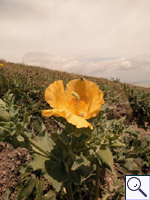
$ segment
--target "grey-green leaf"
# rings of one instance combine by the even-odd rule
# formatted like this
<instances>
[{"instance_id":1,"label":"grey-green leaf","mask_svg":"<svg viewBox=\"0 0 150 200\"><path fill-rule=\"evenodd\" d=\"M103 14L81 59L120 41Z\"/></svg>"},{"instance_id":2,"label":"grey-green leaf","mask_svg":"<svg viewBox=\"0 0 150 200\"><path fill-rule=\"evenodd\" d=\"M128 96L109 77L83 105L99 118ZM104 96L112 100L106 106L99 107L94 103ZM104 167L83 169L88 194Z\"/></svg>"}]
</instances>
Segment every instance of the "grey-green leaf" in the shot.
<instances>
[{"instance_id":1,"label":"grey-green leaf","mask_svg":"<svg viewBox=\"0 0 150 200\"><path fill-rule=\"evenodd\" d=\"M46 181L44 180L41 181L37 180L36 187L36 200L56 200L55 196L56 196L55 192L54 191L50 191L44 195L43 196L43 191L45 188Z\"/></svg>"},{"instance_id":2,"label":"grey-green leaf","mask_svg":"<svg viewBox=\"0 0 150 200\"><path fill-rule=\"evenodd\" d=\"M106 164L106 167L107 165L113 174L114 172L114 166L113 157L111 151L110 152L109 148L106 147L105 149L99 149L98 153L97 151L98 156L100 159L102 163Z\"/></svg>"},{"instance_id":3,"label":"grey-green leaf","mask_svg":"<svg viewBox=\"0 0 150 200\"><path fill-rule=\"evenodd\" d=\"M133 160L133 158L127 158L125 164L123 164L123 167L130 171L134 172L138 172L136 173L140 172L140 168L138 166Z\"/></svg>"},{"instance_id":4,"label":"grey-green leaf","mask_svg":"<svg viewBox=\"0 0 150 200\"><path fill-rule=\"evenodd\" d=\"M9 115L7 111L0 108L0 120L7 122L11 119L10 118Z\"/></svg>"},{"instance_id":5,"label":"grey-green leaf","mask_svg":"<svg viewBox=\"0 0 150 200\"><path fill-rule=\"evenodd\" d=\"M117 148L124 147L125 145L125 144L119 141L115 141L114 143L110 145L110 147Z\"/></svg>"},{"instance_id":6,"label":"grey-green leaf","mask_svg":"<svg viewBox=\"0 0 150 200\"><path fill-rule=\"evenodd\" d=\"M17 200L21 200L25 198L26 197L30 196L30 195L32 192L36 182L36 177L33 173L32 175L27 181L20 191L18 195L18 196Z\"/></svg>"}]
</instances>

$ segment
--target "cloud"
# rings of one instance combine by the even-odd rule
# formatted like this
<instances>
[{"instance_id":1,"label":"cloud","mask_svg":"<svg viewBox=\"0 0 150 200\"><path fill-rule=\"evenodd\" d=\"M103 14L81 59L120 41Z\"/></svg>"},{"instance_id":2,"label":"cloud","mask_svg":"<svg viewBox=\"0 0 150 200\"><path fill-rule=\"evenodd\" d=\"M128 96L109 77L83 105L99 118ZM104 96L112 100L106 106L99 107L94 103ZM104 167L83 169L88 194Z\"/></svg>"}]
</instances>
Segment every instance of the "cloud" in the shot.
<instances>
[{"instance_id":1,"label":"cloud","mask_svg":"<svg viewBox=\"0 0 150 200\"><path fill-rule=\"evenodd\" d=\"M5 20L4 21L11 18L12 20L16 19L17 22L21 21L24 18L28 18L28 14L26 17L25 14L30 13L32 13L34 8L32 3L30 2L32 1L26 0L19 1L17 0L2 0L0 1L0 5L1 21ZM19 20L18 18L19 16Z\"/></svg>"},{"instance_id":2,"label":"cloud","mask_svg":"<svg viewBox=\"0 0 150 200\"><path fill-rule=\"evenodd\" d=\"M65 56L67 57L53 56L45 53L35 52L29 52L24 55L24 59L23 59L25 64L39 66L45 67L47 68L59 70L66 71L79 74L84 74L89 75L93 73L99 71L99 72L103 72L108 71L111 65L109 64L113 62L111 61L100 61L94 62L86 59L81 61L81 57L77 57Z\"/></svg>"},{"instance_id":3,"label":"cloud","mask_svg":"<svg viewBox=\"0 0 150 200\"><path fill-rule=\"evenodd\" d=\"M92 0L51 0L53 1L45 0L44 2L40 0L0 0L0 28L1 32L0 37L1 44L0 55L8 60L16 62L22 61L22 57L26 52L35 51L46 52L51 55L64 57L69 56L81 56L101 59L109 57L115 58L128 57L138 54L144 54L150 52L149 36L150 34L150 25L149 21L150 17L150 1L148 0L143 1L135 0L130 1L126 0L104 1Z\"/></svg>"},{"instance_id":4,"label":"cloud","mask_svg":"<svg viewBox=\"0 0 150 200\"><path fill-rule=\"evenodd\" d=\"M149 70L150 66L150 54L145 54L141 55L135 56L132 57L119 59L117 62L119 63L117 63L118 67L115 69L122 70L132 70L142 68L148 67Z\"/></svg>"},{"instance_id":5,"label":"cloud","mask_svg":"<svg viewBox=\"0 0 150 200\"><path fill-rule=\"evenodd\" d=\"M100 61L98 60L94 62L90 60L85 60L77 57L69 56L64 57L58 56L53 56L48 54L37 52L28 52L28 53L24 55L24 62L25 64L38 66L45 67L51 69L65 71L78 74L91 76L102 77L110 79L112 77L121 79L121 81L130 82L130 81L143 80L146 78L148 80L150 79L150 75L148 72L150 69L150 54L142 55L126 58L117 59L113 60L104 60Z\"/></svg>"}]
</instances>

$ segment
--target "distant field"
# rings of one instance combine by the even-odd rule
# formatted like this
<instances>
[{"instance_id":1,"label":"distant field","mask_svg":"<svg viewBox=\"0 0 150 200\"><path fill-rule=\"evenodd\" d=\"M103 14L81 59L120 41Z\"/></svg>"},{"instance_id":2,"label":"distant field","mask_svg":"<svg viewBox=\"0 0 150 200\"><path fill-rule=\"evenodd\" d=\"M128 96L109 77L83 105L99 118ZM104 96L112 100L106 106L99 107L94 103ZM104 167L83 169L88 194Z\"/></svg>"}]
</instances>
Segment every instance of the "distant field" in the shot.
<instances>
[{"instance_id":1,"label":"distant field","mask_svg":"<svg viewBox=\"0 0 150 200\"><path fill-rule=\"evenodd\" d=\"M145 81L133 82L131 84L142 87L150 88L150 80Z\"/></svg>"}]
</instances>

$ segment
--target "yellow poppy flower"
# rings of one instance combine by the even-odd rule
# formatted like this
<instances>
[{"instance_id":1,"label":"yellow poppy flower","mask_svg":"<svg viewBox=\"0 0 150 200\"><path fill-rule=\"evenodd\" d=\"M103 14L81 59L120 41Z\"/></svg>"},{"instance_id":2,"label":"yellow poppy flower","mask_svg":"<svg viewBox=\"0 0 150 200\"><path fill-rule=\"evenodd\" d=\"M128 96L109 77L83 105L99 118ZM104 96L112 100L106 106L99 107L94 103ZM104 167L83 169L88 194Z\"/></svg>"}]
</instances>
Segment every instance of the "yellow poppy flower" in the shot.
<instances>
[{"instance_id":1,"label":"yellow poppy flower","mask_svg":"<svg viewBox=\"0 0 150 200\"><path fill-rule=\"evenodd\" d=\"M62 117L66 119L68 123L72 124L76 126L76 128L85 128L90 127L91 131L94 127L85 119L89 119L94 117L98 115L101 106L104 102L103 98L103 94L96 84L90 81L86 80L81 80L76 79L72 80L66 84L66 90L64 90L63 82L62 80L56 81L47 88L45 92L45 99L53 109L49 110L43 110L41 115L49 117L53 115L57 117Z\"/></svg>"}]
</instances>

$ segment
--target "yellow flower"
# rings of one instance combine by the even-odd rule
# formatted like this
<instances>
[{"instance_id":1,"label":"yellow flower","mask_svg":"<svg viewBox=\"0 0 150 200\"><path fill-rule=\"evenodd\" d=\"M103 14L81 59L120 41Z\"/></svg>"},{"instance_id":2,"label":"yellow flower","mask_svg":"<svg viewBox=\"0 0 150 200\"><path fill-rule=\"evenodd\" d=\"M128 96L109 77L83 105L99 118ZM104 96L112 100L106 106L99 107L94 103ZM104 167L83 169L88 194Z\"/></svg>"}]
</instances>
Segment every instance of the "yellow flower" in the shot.
<instances>
[{"instance_id":1,"label":"yellow flower","mask_svg":"<svg viewBox=\"0 0 150 200\"><path fill-rule=\"evenodd\" d=\"M57 117L62 117L66 119L68 123L72 124L76 126L76 128L85 128L90 127L91 131L94 127L86 120L97 116L100 111L100 107L104 102L103 98L103 94L96 84L90 81L81 79L82 80L75 79L67 83L66 86L66 90L64 90L63 82L62 80L56 81L47 88L45 92L45 99L53 109L49 110L43 110L41 115L49 117L53 115Z\"/></svg>"},{"instance_id":2,"label":"yellow flower","mask_svg":"<svg viewBox=\"0 0 150 200\"><path fill-rule=\"evenodd\" d=\"M0 62L0 66L3 66L2 62L1 64Z\"/></svg>"}]
</instances>

